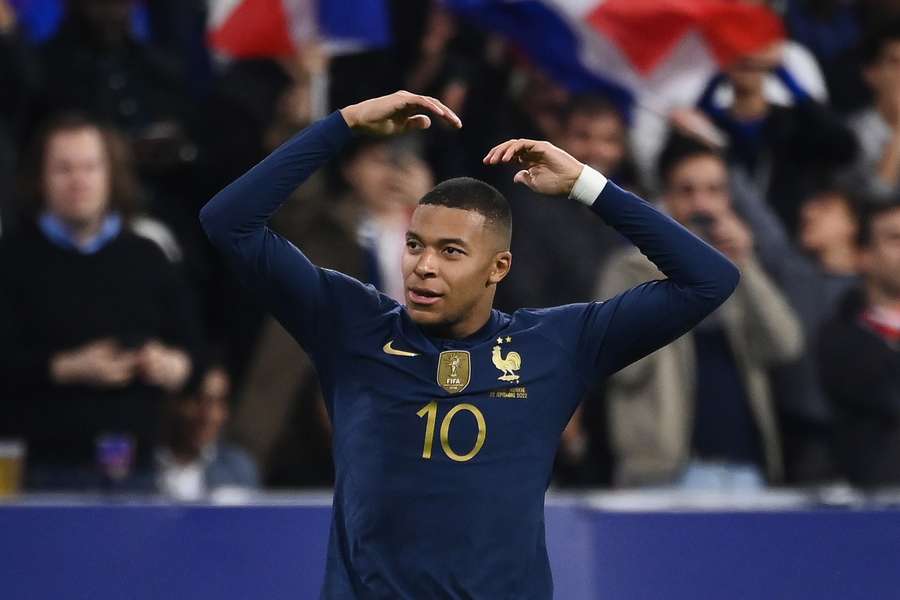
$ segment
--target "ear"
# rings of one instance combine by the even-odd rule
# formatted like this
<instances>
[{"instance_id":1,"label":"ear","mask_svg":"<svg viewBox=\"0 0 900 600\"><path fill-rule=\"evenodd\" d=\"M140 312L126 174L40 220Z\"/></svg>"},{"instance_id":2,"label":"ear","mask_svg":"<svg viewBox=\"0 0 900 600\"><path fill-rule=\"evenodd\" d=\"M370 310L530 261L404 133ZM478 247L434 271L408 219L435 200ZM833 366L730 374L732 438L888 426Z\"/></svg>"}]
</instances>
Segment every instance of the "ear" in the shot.
<instances>
[{"instance_id":1,"label":"ear","mask_svg":"<svg viewBox=\"0 0 900 600\"><path fill-rule=\"evenodd\" d=\"M487 283L489 285L496 285L506 277L511 267L512 259L512 254L508 251L501 251L496 254L493 260Z\"/></svg>"}]
</instances>

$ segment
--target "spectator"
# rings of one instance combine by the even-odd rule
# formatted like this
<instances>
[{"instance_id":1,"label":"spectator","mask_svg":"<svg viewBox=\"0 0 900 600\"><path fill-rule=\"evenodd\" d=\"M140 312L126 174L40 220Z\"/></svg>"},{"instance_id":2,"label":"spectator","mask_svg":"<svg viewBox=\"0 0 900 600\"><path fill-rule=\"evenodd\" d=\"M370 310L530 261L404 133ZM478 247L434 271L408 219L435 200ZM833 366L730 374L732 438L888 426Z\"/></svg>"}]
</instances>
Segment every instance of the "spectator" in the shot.
<instances>
[{"instance_id":1,"label":"spectator","mask_svg":"<svg viewBox=\"0 0 900 600\"><path fill-rule=\"evenodd\" d=\"M622 112L611 102L602 96L585 95L574 98L565 111L563 119L562 142L564 146L572 155L601 172L621 186L633 188L638 184L636 170L631 154L628 139L628 125Z\"/></svg>"},{"instance_id":2,"label":"spectator","mask_svg":"<svg viewBox=\"0 0 900 600\"><path fill-rule=\"evenodd\" d=\"M180 63L138 39L132 33L131 16L134 0L69 0L66 4L66 15L56 35L39 48L43 73L43 106L48 114L70 110L83 112L124 132L130 144L145 195L149 200L146 208L170 227L185 250L185 266L194 274L204 271L206 265L196 262L206 245L205 238L196 223L199 199L208 197L209 187L205 182L206 172L196 167L203 162L196 117Z\"/></svg>"},{"instance_id":3,"label":"spectator","mask_svg":"<svg viewBox=\"0 0 900 600\"><path fill-rule=\"evenodd\" d=\"M28 484L36 488L84 487L97 483L98 477L92 465L96 438L103 433L127 434L136 440L138 469L146 468L158 425L160 404L166 395L183 390L197 362L199 337L189 289L155 244L131 233L127 226L136 186L122 151L111 133L84 118L69 115L50 122L39 133L23 172L24 194L33 218L12 236L3 239L0 261L3 285L0 289L0 379L7 388L4 398L13 414L9 432L25 438L28 445Z\"/></svg>"},{"instance_id":4,"label":"spectator","mask_svg":"<svg viewBox=\"0 0 900 600\"><path fill-rule=\"evenodd\" d=\"M784 293L802 323L808 347L815 347L822 324L832 315L841 296L857 283L857 221L852 197L845 187L828 183L801 204L798 240L795 244L771 208L753 188L752 183L737 169L732 175L732 198L735 209L751 229L756 242L758 260ZM835 475L831 438L833 413L821 384L814 353L805 352L794 361L774 367L770 372L782 432L786 481L795 484L819 483L831 480Z\"/></svg>"},{"instance_id":5,"label":"spectator","mask_svg":"<svg viewBox=\"0 0 900 600\"><path fill-rule=\"evenodd\" d=\"M222 491L255 489L259 485L256 467L249 455L242 449L221 439L222 430L229 417L228 403L229 383L227 373L219 366L206 371L199 388L195 392L172 397L168 404L163 427L163 442L156 452L157 484L161 493L174 500L197 501Z\"/></svg>"},{"instance_id":6,"label":"spectator","mask_svg":"<svg viewBox=\"0 0 900 600\"><path fill-rule=\"evenodd\" d=\"M413 139L389 140L363 137L343 154L339 170L346 192L335 194L316 186L302 186L276 216L274 225L277 230L295 243L317 264L343 271L402 299L402 282L394 279L398 272L408 220L415 203L431 186L431 172L418 155L417 145ZM242 388L235 423L235 435L256 457L271 484L281 486L330 485L333 478L330 451L330 427L311 362L282 327L269 317L265 324Z\"/></svg>"},{"instance_id":7,"label":"spectator","mask_svg":"<svg viewBox=\"0 0 900 600\"><path fill-rule=\"evenodd\" d=\"M874 93L874 103L852 117L849 123L856 134L861 151L858 162L858 172L861 182L875 199L881 198L889 201L900 185L900 17L888 22L875 31L866 41L863 52L865 80Z\"/></svg>"},{"instance_id":8,"label":"spectator","mask_svg":"<svg viewBox=\"0 0 900 600\"><path fill-rule=\"evenodd\" d=\"M753 236L731 210L726 163L714 150L674 137L660 157L660 178L664 183L664 205L673 218L697 232L741 267L743 277L733 296L694 330L668 346L615 374L608 382L609 417L618 485L673 485L692 488L757 488L763 486L767 475L769 482L780 482L782 467L775 411L768 388L767 367L798 357L802 349L802 334L798 319L758 264L753 249ZM663 276L637 251L623 251L612 258L600 282L599 297L607 298L641 282Z\"/></svg>"},{"instance_id":9,"label":"spectator","mask_svg":"<svg viewBox=\"0 0 900 600\"><path fill-rule=\"evenodd\" d=\"M863 218L860 229L860 266L864 281L861 287L851 291L845 296L837 314L826 324L820 337L819 350L823 383L839 415L837 426L837 446L844 474L850 482L864 487L900 485L900 334L900 205L896 201L889 205L874 205Z\"/></svg>"},{"instance_id":10,"label":"spectator","mask_svg":"<svg viewBox=\"0 0 900 600\"><path fill-rule=\"evenodd\" d=\"M812 182L850 163L855 157L856 145L852 132L798 84L796 80L783 65L781 49L775 48L742 58L725 72L711 79L697 106L729 137L728 162L747 171L790 231L796 231L798 201L807 194ZM775 74L791 93L793 102L789 107L770 102L765 93L766 74ZM728 108L722 108L714 101L717 90L726 81L731 83L735 98Z\"/></svg>"}]
</instances>

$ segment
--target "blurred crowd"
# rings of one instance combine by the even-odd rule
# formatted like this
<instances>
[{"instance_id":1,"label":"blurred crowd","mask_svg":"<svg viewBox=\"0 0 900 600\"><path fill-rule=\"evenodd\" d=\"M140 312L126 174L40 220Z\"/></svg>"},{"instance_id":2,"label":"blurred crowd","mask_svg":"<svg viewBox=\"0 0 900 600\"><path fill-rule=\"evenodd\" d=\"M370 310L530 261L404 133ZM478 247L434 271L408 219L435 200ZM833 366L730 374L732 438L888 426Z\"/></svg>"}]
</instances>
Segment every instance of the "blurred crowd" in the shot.
<instances>
[{"instance_id":1,"label":"blurred crowd","mask_svg":"<svg viewBox=\"0 0 900 600\"><path fill-rule=\"evenodd\" d=\"M149 35L134 35L131 0L67 0L62 25L46 42L30 42L8 0L0 2L0 436L26 442L26 490L118 489L161 493L190 501L228 488L323 487L332 484L329 423L312 363L275 320L262 312L203 237L196 215L208 198L314 119L347 104L403 88L440 97L466 124L458 133L441 128L399 139L356 139L333 164L299 188L272 223L318 265L341 270L402 300L400 261L408 221L418 199L438 181L463 174L484 179L502 190L513 206L515 268L498 289L497 306L505 311L601 299L662 275L643 255L576 203L549 201L511 183L513 171L486 170L480 160L492 145L512 137L547 139L647 199L730 257L743 271L739 288L724 305L687 335L594 386L561 437L554 486L738 490L847 483L865 488L900 485L900 2L893 0L787 0L772 3L783 17L789 41L742 58L714 77L693 106L671 107L652 139L633 123L635 110L601 94L569 93L503 38L457 18L437 2L391 2L392 45L339 56L312 42L292 57L224 60L206 48L204 0L155 0L146 4Z\"/></svg>"}]
</instances>

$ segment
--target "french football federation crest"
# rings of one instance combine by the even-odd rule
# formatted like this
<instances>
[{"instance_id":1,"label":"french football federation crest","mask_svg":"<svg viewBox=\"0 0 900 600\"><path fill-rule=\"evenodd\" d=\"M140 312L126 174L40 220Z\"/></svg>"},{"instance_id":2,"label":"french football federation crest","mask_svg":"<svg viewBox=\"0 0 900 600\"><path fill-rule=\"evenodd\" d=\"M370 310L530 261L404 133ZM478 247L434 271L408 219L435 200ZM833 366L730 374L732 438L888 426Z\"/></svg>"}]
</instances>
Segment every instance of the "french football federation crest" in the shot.
<instances>
[{"instance_id":1,"label":"french football federation crest","mask_svg":"<svg viewBox=\"0 0 900 600\"><path fill-rule=\"evenodd\" d=\"M501 354L501 348L502 338L498 338L498 345L493 346L492 351L492 361L495 367L503 373L498 378L499 381L510 382L519 382L519 376L516 372L521 368L522 362L520 354L514 351L509 351L505 357ZM510 342L511 338L507 337L505 342Z\"/></svg>"},{"instance_id":2,"label":"french football federation crest","mask_svg":"<svg viewBox=\"0 0 900 600\"><path fill-rule=\"evenodd\" d=\"M467 351L442 351L439 356L437 372L437 383L448 392L452 394L460 392L467 387L470 382L471 375L470 362L470 353Z\"/></svg>"}]
</instances>

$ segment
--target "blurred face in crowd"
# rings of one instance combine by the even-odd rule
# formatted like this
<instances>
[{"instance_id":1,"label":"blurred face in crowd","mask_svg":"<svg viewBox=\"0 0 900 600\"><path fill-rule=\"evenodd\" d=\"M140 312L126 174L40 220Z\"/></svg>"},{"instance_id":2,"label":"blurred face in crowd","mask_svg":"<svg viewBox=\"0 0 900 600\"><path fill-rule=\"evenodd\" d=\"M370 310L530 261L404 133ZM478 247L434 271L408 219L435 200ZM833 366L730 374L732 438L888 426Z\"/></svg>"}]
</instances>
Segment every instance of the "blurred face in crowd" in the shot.
<instances>
[{"instance_id":1,"label":"blurred face in crowd","mask_svg":"<svg viewBox=\"0 0 900 600\"><path fill-rule=\"evenodd\" d=\"M663 199L670 214L675 220L683 224L689 223L691 219L699 215L717 217L728 211L730 204L727 169L723 160L716 156L707 154L698 154L684 159L675 166L669 174Z\"/></svg>"},{"instance_id":2,"label":"blurred face in crowd","mask_svg":"<svg viewBox=\"0 0 900 600\"><path fill-rule=\"evenodd\" d=\"M892 298L896 301L900 301L900 207L876 215L871 224L871 236L870 243L861 249L860 264L862 270L870 284L878 288L884 295Z\"/></svg>"},{"instance_id":3,"label":"blurred face in crowd","mask_svg":"<svg viewBox=\"0 0 900 600\"><path fill-rule=\"evenodd\" d=\"M508 237L487 221L484 215L476 211L433 205L419 205L414 212L407 236L407 241L402 263L408 313L415 322L426 327L448 329L463 322L481 309L486 313L490 309L497 283L505 277L511 264Z\"/></svg>"},{"instance_id":4,"label":"blurred face in crowd","mask_svg":"<svg viewBox=\"0 0 900 600\"><path fill-rule=\"evenodd\" d=\"M871 65L867 67L864 73L866 80L878 96L895 97L900 91L900 40L887 42L883 47L877 60Z\"/></svg>"},{"instance_id":5,"label":"blurred face in crowd","mask_svg":"<svg viewBox=\"0 0 900 600\"><path fill-rule=\"evenodd\" d=\"M108 208L110 189L110 173L109 158L101 132L94 128L81 128L72 130L62 130L53 134L48 140L44 155L43 172L43 191L46 209L74 227L85 227L98 222L105 214Z\"/></svg>"},{"instance_id":6,"label":"blurred face in crowd","mask_svg":"<svg viewBox=\"0 0 900 600\"><path fill-rule=\"evenodd\" d=\"M750 59L742 59L728 70L728 75L736 94L753 94L758 93L762 90L764 83L764 79L769 70L764 66Z\"/></svg>"},{"instance_id":7,"label":"blurred face in crowd","mask_svg":"<svg viewBox=\"0 0 900 600\"><path fill-rule=\"evenodd\" d=\"M421 196L431 187L430 171L428 171L428 185L423 189L416 188L415 192L409 189L409 177L421 175L422 169L428 170L427 165L411 152L386 142L370 145L360 150L352 160L344 166L343 175L359 199L374 213L390 212L402 206L412 209Z\"/></svg>"},{"instance_id":8,"label":"blurred face in crowd","mask_svg":"<svg viewBox=\"0 0 900 600\"><path fill-rule=\"evenodd\" d=\"M747 55L738 59L732 66L727 69L727 73L737 95L756 95L762 93L766 75L780 64L782 58L780 45L774 45L764 50Z\"/></svg>"},{"instance_id":9,"label":"blurred face in crowd","mask_svg":"<svg viewBox=\"0 0 900 600\"><path fill-rule=\"evenodd\" d=\"M613 112L609 112L593 114L576 112L568 118L565 134L565 148L578 160L608 175L613 174L620 166L626 154L626 128L620 117Z\"/></svg>"},{"instance_id":10,"label":"blurred face in crowd","mask_svg":"<svg viewBox=\"0 0 900 600\"><path fill-rule=\"evenodd\" d=\"M846 197L836 192L827 192L809 198L803 205L800 212L799 241L802 248L811 253L816 254L824 252L832 248L845 248L854 246L858 228L857 219Z\"/></svg>"},{"instance_id":11,"label":"blurred face in crowd","mask_svg":"<svg viewBox=\"0 0 900 600\"><path fill-rule=\"evenodd\" d=\"M205 376L200 390L192 396L176 400L174 407L174 416L175 436L180 446L194 453L198 453L217 440L229 416L227 397L229 385L227 375L220 369L213 369Z\"/></svg>"},{"instance_id":12,"label":"blurred face in crowd","mask_svg":"<svg viewBox=\"0 0 900 600\"><path fill-rule=\"evenodd\" d=\"M570 99L568 91L540 72L532 70L528 74L528 79L520 95L522 108L543 137L555 142L561 138L562 130L560 115L566 104Z\"/></svg>"}]
</instances>

